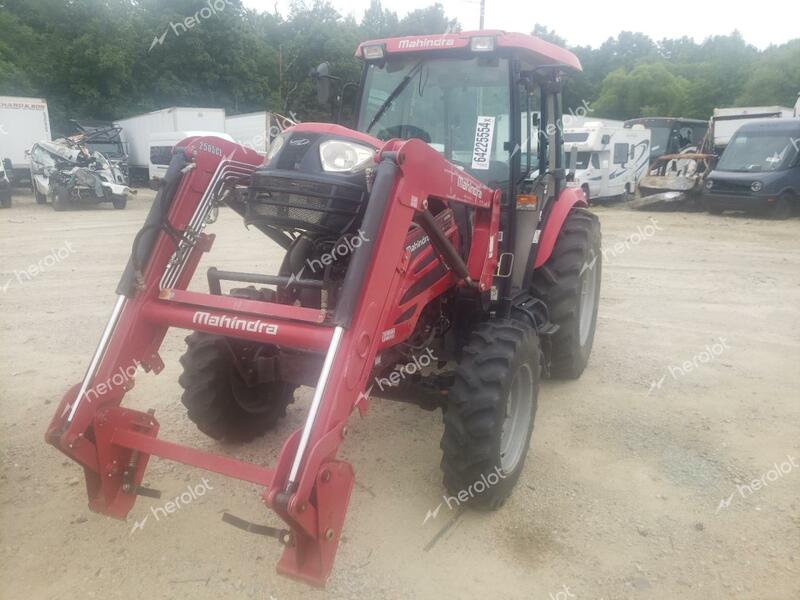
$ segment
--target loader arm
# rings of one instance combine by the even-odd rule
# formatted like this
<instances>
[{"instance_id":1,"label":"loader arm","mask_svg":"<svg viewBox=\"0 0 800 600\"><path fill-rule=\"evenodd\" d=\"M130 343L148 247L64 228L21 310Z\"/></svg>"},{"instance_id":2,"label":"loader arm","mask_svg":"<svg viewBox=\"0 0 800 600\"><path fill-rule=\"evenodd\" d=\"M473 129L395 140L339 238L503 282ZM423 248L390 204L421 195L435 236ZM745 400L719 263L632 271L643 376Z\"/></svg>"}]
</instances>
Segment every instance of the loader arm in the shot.
<instances>
[{"instance_id":1,"label":"loader arm","mask_svg":"<svg viewBox=\"0 0 800 600\"><path fill-rule=\"evenodd\" d=\"M118 288L119 297L85 377L64 395L48 428L46 440L83 466L91 510L123 519L132 508L151 454L264 486L263 500L288 524L289 531L273 529L285 547L277 569L282 574L322 587L329 575L341 535L354 477L351 465L335 457L347 430L346 422L354 407L366 412L370 377L377 353L388 337L408 337L412 327L394 328L393 314L410 257L404 242L413 221L425 229L456 285L472 288L477 294L488 294L497 262L500 195L450 164L421 140L390 140L377 154L376 175L362 224L365 242L353 252L335 314L329 315L325 310L186 291L203 253L210 250L215 237L203 232L210 210L237 186L245 185L262 158L240 146L215 137L185 139L176 148L166 180L135 243L132 256ZM197 330L317 353L325 357L304 427L289 435L272 469L158 440L155 415L120 407L134 380L115 376L138 365L157 373L164 367L158 352L169 326ZM473 209L473 237L467 258L463 261L448 240L431 226L430 200L463 203Z\"/></svg>"}]
</instances>

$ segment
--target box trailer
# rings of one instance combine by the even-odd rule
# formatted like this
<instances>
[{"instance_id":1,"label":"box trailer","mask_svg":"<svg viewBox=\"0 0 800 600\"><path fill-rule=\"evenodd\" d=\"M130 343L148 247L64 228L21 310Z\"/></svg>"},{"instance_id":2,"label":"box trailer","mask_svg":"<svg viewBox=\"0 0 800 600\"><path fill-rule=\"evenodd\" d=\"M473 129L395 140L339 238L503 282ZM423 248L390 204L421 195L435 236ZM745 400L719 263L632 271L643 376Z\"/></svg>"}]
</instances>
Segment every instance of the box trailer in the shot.
<instances>
[{"instance_id":1,"label":"box trailer","mask_svg":"<svg viewBox=\"0 0 800 600\"><path fill-rule=\"evenodd\" d=\"M269 125L268 120L268 113L264 111L259 112L249 113L226 117L225 126L225 132L235 141L241 145L263 155L266 154L269 137L268 131Z\"/></svg>"},{"instance_id":2,"label":"box trailer","mask_svg":"<svg viewBox=\"0 0 800 600\"><path fill-rule=\"evenodd\" d=\"M7 168L10 160L10 171L6 171L7 178L13 183L30 180L30 172L29 159L26 153L30 150L34 143L51 141L51 132L48 109L46 100L38 98L0 96L0 161L5 160Z\"/></svg>"},{"instance_id":3,"label":"box trailer","mask_svg":"<svg viewBox=\"0 0 800 600\"><path fill-rule=\"evenodd\" d=\"M149 177L150 149L150 139L152 134L185 131L201 131L225 133L226 110L219 108L171 107L115 121L114 124L122 128L121 134L123 142L127 145L129 174L131 182L146 183Z\"/></svg>"},{"instance_id":4,"label":"box trailer","mask_svg":"<svg viewBox=\"0 0 800 600\"><path fill-rule=\"evenodd\" d=\"M715 108L713 112L713 146L717 154L721 154L722 150L726 147L732 137L742 125L753 119L794 117L794 109L781 106L757 106L755 107L743 107Z\"/></svg>"}]
</instances>

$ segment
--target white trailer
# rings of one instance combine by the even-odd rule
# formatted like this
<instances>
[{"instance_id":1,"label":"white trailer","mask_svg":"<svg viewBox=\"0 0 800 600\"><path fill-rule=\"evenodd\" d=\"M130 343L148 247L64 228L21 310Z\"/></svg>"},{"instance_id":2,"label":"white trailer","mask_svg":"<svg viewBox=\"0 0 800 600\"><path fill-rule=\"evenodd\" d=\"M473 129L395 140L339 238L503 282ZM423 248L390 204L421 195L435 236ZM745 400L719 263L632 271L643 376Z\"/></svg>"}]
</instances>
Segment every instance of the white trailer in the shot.
<instances>
[{"instance_id":1,"label":"white trailer","mask_svg":"<svg viewBox=\"0 0 800 600\"><path fill-rule=\"evenodd\" d=\"M149 165L149 143L152 134L187 131L203 131L221 133L225 133L225 110L220 108L172 107L116 121L114 124L122 128L121 135L122 141L127 144L129 170L132 181L147 181Z\"/></svg>"},{"instance_id":2,"label":"white trailer","mask_svg":"<svg viewBox=\"0 0 800 600\"><path fill-rule=\"evenodd\" d=\"M646 174L650 155L650 131L639 124L629 128L607 126L601 122L587 122L583 127L565 129L563 139L568 164L575 169L575 183L583 189L589 199L619 197L634 193L640 178Z\"/></svg>"},{"instance_id":3,"label":"white trailer","mask_svg":"<svg viewBox=\"0 0 800 600\"><path fill-rule=\"evenodd\" d=\"M713 115L714 148L719 154L740 126L752 119L767 118L784 118L793 116L794 109L781 106L758 106L754 107L714 108Z\"/></svg>"},{"instance_id":4,"label":"white trailer","mask_svg":"<svg viewBox=\"0 0 800 600\"><path fill-rule=\"evenodd\" d=\"M11 173L6 175L13 183L29 179L30 175L29 159L26 154L36 142L51 142L51 132L48 109L46 100L37 98L0 96L0 161L7 159L11 162Z\"/></svg>"},{"instance_id":5,"label":"white trailer","mask_svg":"<svg viewBox=\"0 0 800 600\"><path fill-rule=\"evenodd\" d=\"M225 132L232 137L235 142L260 154L266 155L269 138L268 130L269 124L268 114L266 111L256 112L226 117L225 128Z\"/></svg>"}]
</instances>

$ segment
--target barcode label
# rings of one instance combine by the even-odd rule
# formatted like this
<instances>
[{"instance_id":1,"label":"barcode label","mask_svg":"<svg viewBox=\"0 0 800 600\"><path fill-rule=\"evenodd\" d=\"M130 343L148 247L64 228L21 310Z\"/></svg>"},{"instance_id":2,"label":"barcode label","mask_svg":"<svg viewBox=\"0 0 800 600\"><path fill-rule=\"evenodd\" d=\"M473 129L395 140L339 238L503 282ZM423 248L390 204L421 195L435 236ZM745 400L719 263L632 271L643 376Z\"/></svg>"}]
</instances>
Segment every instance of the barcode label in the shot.
<instances>
[{"instance_id":1,"label":"barcode label","mask_svg":"<svg viewBox=\"0 0 800 600\"><path fill-rule=\"evenodd\" d=\"M487 116L478 116L476 127L472 161L472 168L480 170L488 170L490 165L490 160L495 122L495 117Z\"/></svg>"}]
</instances>

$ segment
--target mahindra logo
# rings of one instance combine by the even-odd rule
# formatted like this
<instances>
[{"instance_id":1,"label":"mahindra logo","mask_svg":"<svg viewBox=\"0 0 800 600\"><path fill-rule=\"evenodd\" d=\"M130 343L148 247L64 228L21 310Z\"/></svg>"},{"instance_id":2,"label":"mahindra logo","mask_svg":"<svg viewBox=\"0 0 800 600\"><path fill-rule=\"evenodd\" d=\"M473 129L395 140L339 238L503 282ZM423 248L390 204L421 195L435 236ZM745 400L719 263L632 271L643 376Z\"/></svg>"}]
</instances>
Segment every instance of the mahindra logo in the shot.
<instances>
[{"instance_id":1,"label":"mahindra logo","mask_svg":"<svg viewBox=\"0 0 800 600\"><path fill-rule=\"evenodd\" d=\"M455 46L455 40L451 38L446 38L439 37L435 38L413 39L403 39L398 42L398 47L401 49L408 49L447 48Z\"/></svg>"},{"instance_id":2,"label":"mahindra logo","mask_svg":"<svg viewBox=\"0 0 800 600\"><path fill-rule=\"evenodd\" d=\"M297 146L302 146L306 145L310 143L310 140L305 138L295 138L289 141L290 145Z\"/></svg>"},{"instance_id":3,"label":"mahindra logo","mask_svg":"<svg viewBox=\"0 0 800 600\"><path fill-rule=\"evenodd\" d=\"M213 315L207 312L201 311L196 311L193 316L192 323L199 324L223 329L243 331L254 333L261 333L269 335L277 335L278 331L278 325L261 321L260 319L243 319L236 317Z\"/></svg>"}]
</instances>

